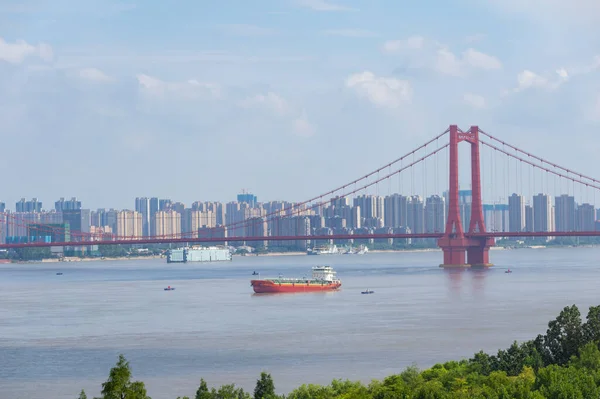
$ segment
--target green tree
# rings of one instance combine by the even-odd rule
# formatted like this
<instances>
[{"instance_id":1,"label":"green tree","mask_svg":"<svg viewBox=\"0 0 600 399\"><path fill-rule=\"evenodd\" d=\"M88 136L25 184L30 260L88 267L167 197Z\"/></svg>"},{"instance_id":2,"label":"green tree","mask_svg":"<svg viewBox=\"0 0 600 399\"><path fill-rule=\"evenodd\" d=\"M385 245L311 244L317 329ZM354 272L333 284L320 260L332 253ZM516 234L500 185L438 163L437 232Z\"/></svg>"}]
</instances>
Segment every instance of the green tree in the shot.
<instances>
[{"instance_id":1,"label":"green tree","mask_svg":"<svg viewBox=\"0 0 600 399\"><path fill-rule=\"evenodd\" d=\"M556 319L549 323L546 335L542 337L540 335L536 341L537 346L541 346L540 351L545 365L555 364L560 365L566 365L573 355L577 355L579 348L584 344L584 338L583 327L581 321L581 315L577 306L573 305L564 308Z\"/></svg>"},{"instance_id":2,"label":"green tree","mask_svg":"<svg viewBox=\"0 0 600 399\"><path fill-rule=\"evenodd\" d=\"M200 385L196 392L195 397L195 399L210 399L213 397L212 396L208 388L206 381L202 378L201 377Z\"/></svg>"},{"instance_id":3,"label":"green tree","mask_svg":"<svg viewBox=\"0 0 600 399\"><path fill-rule=\"evenodd\" d=\"M261 377L257 381L254 392L254 399L270 399L276 397L274 383L271 375L263 371L260 376Z\"/></svg>"},{"instance_id":4,"label":"green tree","mask_svg":"<svg viewBox=\"0 0 600 399\"><path fill-rule=\"evenodd\" d=\"M79 395L78 399L87 399L87 395L86 395L84 390L82 389Z\"/></svg>"},{"instance_id":5,"label":"green tree","mask_svg":"<svg viewBox=\"0 0 600 399\"><path fill-rule=\"evenodd\" d=\"M152 399L147 394L144 383L139 381L131 382L132 373L128 362L122 354L120 354L116 365L110 371L108 379L102 386L101 397L98 399Z\"/></svg>"},{"instance_id":6,"label":"green tree","mask_svg":"<svg viewBox=\"0 0 600 399\"><path fill-rule=\"evenodd\" d=\"M590 342L583 346L579 351L579 357L572 357L571 363L574 367L582 369L583 368L595 372L600 370L600 351L596 343Z\"/></svg>"},{"instance_id":7,"label":"green tree","mask_svg":"<svg viewBox=\"0 0 600 399\"><path fill-rule=\"evenodd\" d=\"M222 385L218 390L212 389L211 393L212 399L249 399L251 398L250 394L246 393L242 388L235 387L235 384L228 384L226 385Z\"/></svg>"},{"instance_id":8,"label":"green tree","mask_svg":"<svg viewBox=\"0 0 600 399\"><path fill-rule=\"evenodd\" d=\"M590 306L586 319L586 323L584 323L583 328L584 341L589 342L595 341L596 342L600 342L600 306Z\"/></svg>"},{"instance_id":9,"label":"green tree","mask_svg":"<svg viewBox=\"0 0 600 399\"><path fill-rule=\"evenodd\" d=\"M45 259L53 257L52 256L50 248L17 248L11 255L13 259L25 261L34 260L40 260Z\"/></svg>"},{"instance_id":10,"label":"green tree","mask_svg":"<svg viewBox=\"0 0 600 399\"><path fill-rule=\"evenodd\" d=\"M598 398L600 393L592 375L584 370L573 367L562 367L558 365L551 365L547 367L539 370L536 381L536 387L545 398L552 399L559 399L566 398L579 399Z\"/></svg>"}]
</instances>

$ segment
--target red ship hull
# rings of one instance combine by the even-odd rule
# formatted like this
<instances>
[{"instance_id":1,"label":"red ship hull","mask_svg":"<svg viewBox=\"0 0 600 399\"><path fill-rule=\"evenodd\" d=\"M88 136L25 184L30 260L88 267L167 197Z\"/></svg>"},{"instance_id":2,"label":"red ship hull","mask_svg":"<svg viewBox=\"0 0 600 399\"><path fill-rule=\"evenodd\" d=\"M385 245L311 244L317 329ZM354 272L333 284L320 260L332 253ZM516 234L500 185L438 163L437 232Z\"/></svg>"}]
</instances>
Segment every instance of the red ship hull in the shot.
<instances>
[{"instance_id":1,"label":"red ship hull","mask_svg":"<svg viewBox=\"0 0 600 399\"><path fill-rule=\"evenodd\" d=\"M269 280L251 280L251 285L255 293L282 293L305 292L312 292L331 291L339 289L342 283L338 281L334 282L317 282L307 283L303 282L299 283L281 282L277 282Z\"/></svg>"}]
</instances>

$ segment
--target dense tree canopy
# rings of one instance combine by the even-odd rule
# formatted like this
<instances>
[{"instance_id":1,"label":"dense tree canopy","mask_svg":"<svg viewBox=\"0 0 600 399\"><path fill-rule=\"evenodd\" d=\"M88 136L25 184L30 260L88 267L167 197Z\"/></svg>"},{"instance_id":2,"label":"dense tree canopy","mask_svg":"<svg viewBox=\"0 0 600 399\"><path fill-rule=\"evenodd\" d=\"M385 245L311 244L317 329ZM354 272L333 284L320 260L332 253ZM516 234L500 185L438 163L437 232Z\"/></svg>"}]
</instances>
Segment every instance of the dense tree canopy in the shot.
<instances>
[{"instance_id":1,"label":"dense tree canopy","mask_svg":"<svg viewBox=\"0 0 600 399\"><path fill-rule=\"evenodd\" d=\"M507 350L499 350L495 356L480 351L470 359L439 364L422 371L413 366L400 373L366 385L359 382L336 380L327 386L309 384L300 386L287 395L276 395L274 382L270 374L262 372L254 390L254 396L233 384L209 389L203 378L193 399L449 399L577 399L600 398L600 306L590 307L586 320L582 322L579 309L574 305L564 308L556 319L549 322L547 331L533 340L521 343L514 342ZM128 363L121 354L117 363L110 372L108 380L103 384L101 399L150 399L142 382L131 382L131 371ZM86 399L85 392L81 391L79 398Z\"/></svg>"}]
</instances>

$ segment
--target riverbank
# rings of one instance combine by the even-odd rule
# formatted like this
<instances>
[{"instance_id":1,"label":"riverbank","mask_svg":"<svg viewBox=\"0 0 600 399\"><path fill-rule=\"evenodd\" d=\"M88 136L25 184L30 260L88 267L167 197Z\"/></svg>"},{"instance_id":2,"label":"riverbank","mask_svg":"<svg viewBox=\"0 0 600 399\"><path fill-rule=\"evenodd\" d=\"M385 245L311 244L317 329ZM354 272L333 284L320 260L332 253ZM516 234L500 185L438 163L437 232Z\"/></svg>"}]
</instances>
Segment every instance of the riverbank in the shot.
<instances>
[{"instance_id":1,"label":"riverbank","mask_svg":"<svg viewBox=\"0 0 600 399\"><path fill-rule=\"evenodd\" d=\"M92 258L70 257L66 257L59 259L55 258L45 259L38 261L28 261L14 262L17 263L52 263L75 262L91 262L114 261L141 260L166 258L161 255L150 255L152 256L129 257L125 256L121 257L98 257Z\"/></svg>"}]
</instances>

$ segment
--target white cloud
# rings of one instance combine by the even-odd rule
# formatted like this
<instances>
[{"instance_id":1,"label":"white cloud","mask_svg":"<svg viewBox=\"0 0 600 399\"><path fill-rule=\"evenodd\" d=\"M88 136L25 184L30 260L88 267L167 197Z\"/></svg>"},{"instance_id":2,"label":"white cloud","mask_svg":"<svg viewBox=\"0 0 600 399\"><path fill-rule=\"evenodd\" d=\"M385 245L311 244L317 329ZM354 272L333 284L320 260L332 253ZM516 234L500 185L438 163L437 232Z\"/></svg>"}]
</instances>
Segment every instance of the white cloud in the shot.
<instances>
[{"instance_id":1,"label":"white cloud","mask_svg":"<svg viewBox=\"0 0 600 399\"><path fill-rule=\"evenodd\" d=\"M502 65L498 59L494 57L470 48L463 52L462 57L458 57L447 48L443 47L438 49L435 64L435 69L441 73L454 76L462 76L466 74L469 69L475 69L490 70L501 69Z\"/></svg>"},{"instance_id":2,"label":"white cloud","mask_svg":"<svg viewBox=\"0 0 600 399\"><path fill-rule=\"evenodd\" d=\"M435 68L439 73L455 76L459 76L463 73L462 66L462 62L450 51L446 48L440 48L437 52L435 63Z\"/></svg>"},{"instance_id":3,"label":"white cloud","mask_svg":"<svg viewBox=\"0 0 600 399\"><path fill-rule=\"evenodd\" d=\"M100 70L95 68L84 68L79 71L79 76L81 78L98 82L109 82L113 81L113 79Z\"/></svg>"},{"instance_id":4,"label":"white cloud","mask_svg":"<svg viewBox=\"0 0 600 399\"><path fill-rule=\"evenodd\" d=\"M575 78L589 74L599 69L600 69L600 56L596 56L590 63L582 63L578 65L569 67L560 67L553 73L538 74L529 70L524 70L517 75L517 87L512 90L513 92L517 92L529 89L536 89L555 90L563 84Z\"/></svg>"},{"instance_id":5,"label":"white cloud","mask_svg":"<svg viewBox=\"0 0 600 399\"><path fill-rule=\"evenodd\" d=\"M260 27L255 25L245 24L226 24L224 25L219 25L219 28L225 32L232 35L243 36L260 36L269 35L275 32L272 29Z\"/></svg>"},{"instance_id":6,"label":"white cloud","mask_svg":"<svg viewBox=\"0 0 600 399\"><path fill-rule=\"evenodd\" d=\"M185 82L166 82L151 76L143 74L139 74L136 76L140 88L147 94L158 96L163 96L169 94L175 94L185 98L192 99L201 97L209 94L214 97L218 97L222 94L220 86L216 84L200 82L194 79L189 80Z\"/></svg>"},{"instance_id":7,"label":"white cloud","mask_svg":"<svg viewBox=\"0 0 600 399\"><path fill-rule=\"evenodd\" d=\"M0 38L0 61L5 61L14 64L22 63L28 56L36 56L45 61L51 61L53 56L52 48L49 45L42 43L36 46L29 44L23 40L18 40L12 44L7 42Z\"/></svg>"},{"instance_id":8,"label":"white cloud","mask_svg":"<svg viewBox=\"0 0 600 399\"><path fill-rule=\"evenodd\" d=\"M356 29L333 29L329 30L326 30L322 33L335 36L354 37L358 38L363 37L375 37L379 35L374 32L368 30Z\"/></svg>"},{"instance_id":9,"label":"white cloud","mask_svg":"<svg viewBox=\"0 0 600 399\"><path fill-rule=\"evenodd\" d=\"M477 68L487 70L502 69L502 64L498 59L494 57L475 50L469 47L463 54L463 62L469 65L474 68Z\"/></svg>"},{"instance_id":10,"label":"white cloud","mask_svg":"<svg viewBox=\"0 0 600 399\"><path fill-rule=\"evenodd\" d=\"M315 129L313 125L309 122L305 111L303 111L301 115L293 121L292 126L293 124L293 131L295 135L302 137L312 137L315 133Z\"/></svg>"},{"instance_id":11,"label":"white cloud","mask_svg":"<svg viewBox=\"0 0 600 399\"><path fill-rule=\"evenodd\" d=\"M555 90L570 78L565 68L561 68L555 72L556 76L550 77L543 76L529 70L525 70L519 73L517 77L517 87L512 91L517 92L529 89L536 89Z\"/></svg>"},{"instance_id":12,"label":"white cloud","mask_svg":"<svg viewBox=\"0 0 600 399\"><path fill-rule=\"evenodd\" d=\"M356 91L361 96L365 97L374 104L381 107L395 108L411 101L412 97L412 88L409 81L392 78L377 77L372 72L364 71L365 72L353 74L346 79L346 86Z\"/></svg>"},{"instance_id":13,"label":"white cloud","mask_svg":"<svg viewBox=\"0 0 600 399\"><path fill-rule=\"evenodd\" d=\"M463 99L466 103L472 107L477 109L481 109L485 108L486 104L485 98L479 95L478 95L471 93L465 93L463 97Z\"/></svg>"},{"instance_id":14,"label":"white cloud","mask_svg":"<svg viewBox=\"0 0 600 399\"><path fill-rule=\"evenodd\" d=\"M412 36L407 39L401 40L390 40L385 42L383 46L383 51L387 53L395 53L404 50L416 49L420 49L424 47L425 41L424 37L418 36Z\"/></svg>"},{"instance_id":15,"label":"white cloud","mask_svg":"<svg viewBox=\"0 0 600 399\"><path fill-rule=\"evenodd\" d=\"M444 74L455 76L463 76L471 70L477 69L488 70L496 70L502 68L502 64L496 57L483 53L470 47L459 56L454 53L446 46L442 44L427 40L421 36L412 36L407 39L399 40L393 40L385 42L382 49L384 53L393 54L400 53L413 63L413 67L430 68Z\"/></svg>"},{"instance_id":16,"label":"white cloud","mask_svg":"<svg viewBox=\"0 0 600 399\"><path fill-rule=\"evenodd\" d=\"M300 6L310 8L316 11L357 11L357 9L350 7L345 6L335 3L324 0L297 0L297 4Z\"/></svg>"},{"instance_id":17,"label":"white cloud","mask_svg":"<svg viewBox=\"0 0 600 399\"><path fill-rule=\"evenodd\" d=\"M286 100L277 94L269 91L266 95L262 94L258 94L254 96L241 101L240 105L247 108L258 107L264 107L272 110L277 113L282 114L286 112L289 108Z\"/></svg>"}]
</instances>

